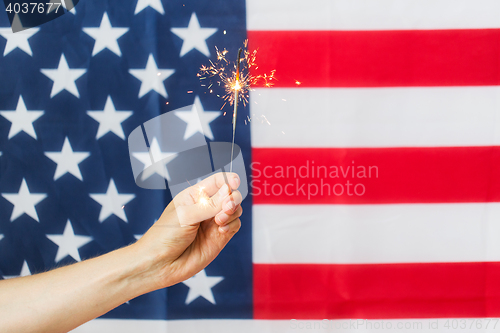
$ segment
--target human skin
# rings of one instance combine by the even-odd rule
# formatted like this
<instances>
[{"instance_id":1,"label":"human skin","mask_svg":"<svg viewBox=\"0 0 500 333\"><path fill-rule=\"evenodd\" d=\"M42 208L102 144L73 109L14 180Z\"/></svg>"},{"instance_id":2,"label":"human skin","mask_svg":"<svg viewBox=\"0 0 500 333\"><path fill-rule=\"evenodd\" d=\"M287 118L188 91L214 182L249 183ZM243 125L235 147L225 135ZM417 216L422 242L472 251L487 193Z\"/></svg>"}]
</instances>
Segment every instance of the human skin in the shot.
<instances>
[{"instance_id":1,"label":"human skin","mask_svg":"<svg viewBox=\"0 0 500 333\"><path fill-rule=\"evenodd\" d=\"M233 173L226 173L227 185L223 174L219 173L210 177L178 194L166 208L158 220L137 242L104 255L50 271L30 276L0 281L0 332L67 332L86 322L103 314L137 296L181 282L196 274L208 265L220 252L241 226L241 195L237 189L240 183L239 177ZM207 201L200 200L200 187L207 194Z\"/></svg>"}]
</instances>

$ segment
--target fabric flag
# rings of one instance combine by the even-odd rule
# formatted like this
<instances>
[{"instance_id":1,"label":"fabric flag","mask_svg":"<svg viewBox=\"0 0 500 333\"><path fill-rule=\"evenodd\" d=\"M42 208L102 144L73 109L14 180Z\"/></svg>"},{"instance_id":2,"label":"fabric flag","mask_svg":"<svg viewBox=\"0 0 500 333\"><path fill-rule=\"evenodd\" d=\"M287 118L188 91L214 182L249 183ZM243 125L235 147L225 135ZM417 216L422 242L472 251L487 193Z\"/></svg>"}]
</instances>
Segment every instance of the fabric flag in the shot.
<instances>
[{"instance_id":1,"label":"fabric flag","mask_svg":"<svg viewBox=\"0 0 500 333\"><path fill-rule=\"evenodd\" d=\"M93 257L134 242L154 223L171 199L169 191L145 189L136 185L132 169L127 138L134 129L157 116L192 105L204 121L204 133L208 142L232 142L231 117L220 110L223 101L200 84L198 69L215 57L215 45L234 54L246 38L245 21L245 5L243 1L223 1L199 2L130 0L94 1L79 1L74 10L40 26L13 34L6 13L0 16L0 76L0 212L0 275L4 278L32 274ZM212 264L189 281L136 298L109 312L96 322L97 328L80 327L84 332L147 331L147 319L156 324L166 320L202 318L252 319L251 197L242 205L245 211L240 232ZM181 142L198 133L192 119L183 113L175 116L177 141ZM250 127L242 124L237 132L236 142L242 149L246 161L250 161ZM169 153L152 140L149 147L160 156ZM140 165L143 155L137 154L131 157ZM109 329L109 320L118 320L117 326ZM141 324L140 329L132 330L136 321ZM159 174L152 173L144 177L152 179Z\"/></svg>"},{"instance_id":2,"label":"fabric flag","mask_svg":"<svg viewBox=\"0 0 500 333\"><path fill-rule=\"evenodd\" d=\"M500 178L495 170L500 158L499 106L500 4L494 0L384 0L238 1L86 0L64 15L41 26L12 35L7 15L0 15L0 75L0 267L3 278L32 274L95 256L132 243L152 225L171 198L167 190L146 190L135 185L126 139L134 129L156 116L191 105L207 114L206 141L231 142L231 108L220 110L223 101L200 84L197 70L215 56L215 46L234 55L247 37L249 50L258 49L254 75L277 70L273 88L257 87L251 92L248 106L240 111L236 142L241 147L252 194L244 200L241 230L211 265L186 282L139 297L80 327L74 332L203 332L392 331L500 330L500 264ZM190 122L179 120L178 140L186 139Z\"/></svg>"},{"instance_id":3,"label":"fabric flag","mask_svg":"<svg viewBox=\"0 0 500 333\"><path fill-rule=\"evenodd\" d=\"M343 328L347 331L403 329L417 331L493 329L500 313L499 264L499 179L495 166L498 162L498 107L500 74L498 70L499 3L494 1L432 1L346 0L297 2L256 0L247 2L247 27L250 48L259 47L261 65L258 70L276 69L278 80L274 89L256 89L251 95L251 113L257 117L265 115L271 126L265 122L252 122L253 192L253 256L254 318L265 320L308 319L312 322L289 322L289 330L304 328L323 330ZM349 319L368 319L355 322L341 322Z\"/></svg>"}]
</instances>

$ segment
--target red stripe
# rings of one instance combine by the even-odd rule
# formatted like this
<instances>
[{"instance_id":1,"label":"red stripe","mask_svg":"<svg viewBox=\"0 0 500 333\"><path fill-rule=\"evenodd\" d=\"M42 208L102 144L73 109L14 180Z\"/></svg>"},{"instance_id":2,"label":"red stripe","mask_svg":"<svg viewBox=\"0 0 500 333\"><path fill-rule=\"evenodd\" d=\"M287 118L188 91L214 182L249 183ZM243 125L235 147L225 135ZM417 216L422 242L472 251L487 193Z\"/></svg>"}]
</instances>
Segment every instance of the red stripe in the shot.
<instances>
[{"instance_id":1,"label":"red stripe","mask_svg":"<svg viewBox=\"0 0 500 333\"><path fill-rule=\"evenodd\" d=\"M406 148L252 148L252 180L251 185L254 204L349 204L392 203L441 203L464 202L500 202L500 173L497 168L500 164L500 146L487 147ZM339 178L325 178L324 168L320 168L320 175L318 179L318 166L327 166L328 176L336 176L331 173L337 166ZM362 166L366 171L366 178L361 178ZM355 165L355 177L352 177L352 165ZM345 179L342 171L348 171ZM284 170L283 175L278 172ZM371 179L369 172L371 166Z\"/></svg>"},{"instance_id":2,"label":"red stripe","mask_svg":"<svg viewBox=\"0 0 500 333\"><path fill-rule=\"evenodd\" d=\"M500 317L500 263L434 263L430 264L351 265L274 265L254 264L254 319L331 319L350 318L373 319L413 318L466 317Z\"/></svg>"},{"instance_id":3,"label":"red stripe","mask_svg":"<svg viewBox=\"0 0 500 333\"><path fill-rule=\"evenodd\" d=\"M477 30L416 30L394 31L248 31L249 47L253 49L258 48L258 68L253 74L265 73L276 68L276 87L294 87L296 80L302 82L301 87L376 87L399 86L455 86L478 85L500 85L500 29L479 29Z\"/></svg>"}]
</instances>

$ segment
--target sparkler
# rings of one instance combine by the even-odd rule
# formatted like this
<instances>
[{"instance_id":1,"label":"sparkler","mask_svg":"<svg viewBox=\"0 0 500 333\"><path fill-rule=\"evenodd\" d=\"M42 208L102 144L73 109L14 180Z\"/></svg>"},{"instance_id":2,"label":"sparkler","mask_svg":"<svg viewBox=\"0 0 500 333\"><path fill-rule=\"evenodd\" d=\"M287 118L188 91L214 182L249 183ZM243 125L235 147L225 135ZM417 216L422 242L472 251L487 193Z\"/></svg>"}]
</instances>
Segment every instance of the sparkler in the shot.
<instances>
[{"instance_id":1,"label":"sparkler","mask_svg":"<svg viewBox=\"0 0 500 333\"><path fill-rule=\"evenodd\" d=\"M240 75L240 63L242 50L241 47L238 51L236 70L236 79L234 87L234 100L233 123L232 144L231 149L230 172L232 172L233 161L234 147L235 138L236 124L237 116L238 102L239 100L238 95L241 88L240 83L239 85Z\"/></svg>"},{"instance_id":2,"label":"sparkler","mask_svg":"<svg viewBox=\"0 0 500 333\"><path fill-rule=\"evenodd\" d=\"M221 51L216 47L216 51L217 59L214 64L210 59L210 66L202 66L197 74L201 81L215 77L217 86L223 86L225 92L224 96L216 95L225 101L221 108L221 111L226 104L233 105L232 130L232 139L231 154L230 171L232 171L236 127L237 119L238 103L241 101L245 107L248 102L249 93L254 85L261 85L267 87L271 87L275 78L275 69L268 74L252 75L249 70L258 68L256 63L257 49L251 52L247 50L248 40L244 41L244 47L239 49L236 62L234 65L234 71L227 70L230 63L226 58L228 51L225 49ZM208 87L210 93L213 93L213 89L214 83L201 84Z\"/></svg>"}]
</instances>

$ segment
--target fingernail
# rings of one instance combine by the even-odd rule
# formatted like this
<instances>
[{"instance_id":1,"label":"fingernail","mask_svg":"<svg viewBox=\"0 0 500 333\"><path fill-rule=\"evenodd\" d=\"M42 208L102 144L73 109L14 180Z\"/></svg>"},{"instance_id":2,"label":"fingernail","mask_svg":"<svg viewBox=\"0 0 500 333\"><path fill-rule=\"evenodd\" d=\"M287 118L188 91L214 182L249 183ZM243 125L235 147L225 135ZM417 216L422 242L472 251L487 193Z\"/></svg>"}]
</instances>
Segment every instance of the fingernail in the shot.
<instances>
[{"instance_id":1,"label":"fingernail","mask_svg":"<svg viewBox=\"0 0 500 333\"><path fill-rule=\"evenodd\" d=\"M234 210L236 206L235 204L232 200L230 201L225 205L226 209L232 211L230 212L234 211Z\"/></svg>"},{"instance_id":2,"label":"fingernail","mask_svg":"<svg viewBox=\"0 0 500 333\"><path fill-rule=\"evenodd\" d=\"M229 189L227 185L228 184L224 184L220 189L219 191L219 195L220 199L224 199L229 193Z\"/></svg>"},{"instance_id":3,"label":"fingernail","mask_svg":"<svg viewBox=\"0 0 500 333\"><path fill-rule=\"evenodd\" d=\"M227 222L229 218L229 216L228 215L224 213L221 213L217 215L216 218L219 223L219 224L223 224Z\"/></svg>"},{"instance_id":4,"label":"fingernail","mask_svg":"<svg viewBox=\"0 0 500 333\"><path fill-rule=\"evenodd\" d=\"M220 226L219 229L220 232L223 233L227 233L229 230L229 225L223 225L225 226Z\"/></svg>"},{"instance_id":5,"label":"fingernail","mask_svg":"<svg viewBox=\"0 0 500 333\"><path fill-rule=\"evenodd\" d=\"M234 182L237 189L238 188L240 184L240 180L238 176L235 176L234 178Z\"/></svg>"}]
</instances>

